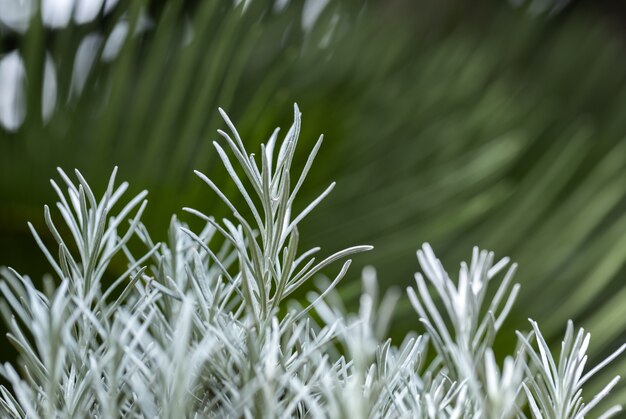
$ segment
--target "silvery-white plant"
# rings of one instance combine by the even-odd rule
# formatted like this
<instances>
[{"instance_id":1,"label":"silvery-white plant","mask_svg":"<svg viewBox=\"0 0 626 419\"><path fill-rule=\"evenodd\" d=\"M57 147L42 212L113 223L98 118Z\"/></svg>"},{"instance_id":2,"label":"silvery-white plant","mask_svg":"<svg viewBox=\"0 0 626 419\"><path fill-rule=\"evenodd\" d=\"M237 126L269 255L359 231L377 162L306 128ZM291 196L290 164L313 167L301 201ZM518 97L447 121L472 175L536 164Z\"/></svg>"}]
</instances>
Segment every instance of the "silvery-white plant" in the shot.
<instances>
[{"instance_id":1,"label":"silvery-white plant","mask_svg":"<svg viewBox=\"0 0 626 419\"><path fill-rule=\"evenodd\" d=\"M457 281L452 280L427 243L416 253L423 272L407 293L422 325L397 345L385 336L400 294L393 289L381 297L374 268L363 270L363 290L357 314L346 312L334 288L347 272L351 255L370 250L371 246L354 246L317 260L318 248L300 251L298 225L332 191L334 183L298 213L292 209L323 140L320 136L302 169L295 172L292 164L300 130L300 111L294 107L294 123L280 143L277 129L256 155L249 153L230 119L221 111L230 133L219 131L225 143L214 146L245 204L241 208L204 174L195 173L230 210L232 217L218 220L197 210L184 208L206 224L200 232L172 217L167 242L154 242L140 219L147 205L146 192L124 201L127 183L116 184L115 169L100 200L77 170L74 179L59 169L61 182L51 181L59 199L56 218L46 205L43 215L55 245L47 245L33 227L29 226L53 271L39 290L29 278L9 268L2 270L0 309L10 331L7 338L19 352L18 362L0 367L11 388L0 387L0 406L3 416L18 418L109 418L256 417L368 418L391 417L448 418L583 418L618 382L617 376L596 396L582 395L582 386L597 372L625 350L625 344L593 369L585 369L590 336L569 323L557 362L534 320L531 333L518 333L518 348L499 365L493 350L494 337L501 330L519 291L519 284L511 284L516 267L506 258L496 262L493 253L475 248L469 263L462 262ZM105 276L112 259L126 258L128 268L112 281ZM292 300L293 293L315 277L318 291L310 292L305 300ZM319 276L339 260L345 260L334 277ZM618 405L601 414L605 418L621 412ZM129 246L132 239L146 249L137 255L137 245Z\"/></svg>"}]
</instances>

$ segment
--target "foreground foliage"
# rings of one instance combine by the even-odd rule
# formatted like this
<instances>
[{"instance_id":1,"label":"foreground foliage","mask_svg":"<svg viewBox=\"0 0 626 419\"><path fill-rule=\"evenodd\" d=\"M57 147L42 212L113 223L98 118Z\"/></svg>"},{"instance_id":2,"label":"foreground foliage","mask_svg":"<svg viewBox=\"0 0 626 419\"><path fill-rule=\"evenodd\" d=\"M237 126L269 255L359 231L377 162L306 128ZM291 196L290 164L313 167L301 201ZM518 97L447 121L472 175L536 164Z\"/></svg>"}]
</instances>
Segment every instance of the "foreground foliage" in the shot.
<instances>
[{"instance_id":1,"label":"foreground foliage","mask_svg":"<svg viewBox=\"0 0 626 419\"><path fill-rule=\"evenodd\" d=\"M10 330L9 338L20 354L16 367L7 363L0 370L13 388L0 388L2 414L20 418L123 417L441 417L525 417L525 411L535 418L582 418L602 400L620 379L616 376L595 396L583 395L582 387L592 376L626 349L625 344L592 369L585 369L590 335L568 323L558 357L548 347L536 322L532 321L530 333L518 332L518 348L499 365L492 346L521 288L512 282L516 267L508 258L496 261L493 253L475 248L470 261L461 263L457 282L451 279L427 243L416 253L422 270L406 293L424 328L423 334L410 333L398 346L384 336L399 296L393 292L380 296L374 269L363 270L363 290L357 315L346 313L334 288L346 274L351 261L346 259L333 280L319 279L317 292L310 292L305 303L290 298L295 291L335 262L372 248L356 245L317 260L318 247L300 252L298 225L334 188L332 184L299 212L293 206L323 141L320 136L299 174L291 169L300 129L300 113L296 106L293 124L281 143L276 129L257 155L248 153L235 127L222 111L230 132L219 131L226 145L213 144L245 205L236 207L214 182L199 171L195 173L231 211L231 219L217 220L193 208L184 210L206 224L198 233L173 216L167 243L155 243L140 220L147 204L145 190L123 204L127 183L116 185L116 169L100 201L78 170L75 181L60 169L61 185L53 181L62 228L46 205L43 216L56 245L47 246L31 224L31 230L56 276L46 278L43 292L28 278L11 269L2 270L2 314ZM122 256L129 262L125 272L110 282L106 278L108 264ZM138 253L130 239L141 242L147 251ZM609 408L602 417L618 414L620 406Z\"/></svg>"},{"instance_id":2,"label":"foreground foliage","mask_svg":"<svg viewBox=\"0 0 626 419\"><path fill-rule=\"evenodd\" d=\"M141 218L158 242L167 239L163 225L182 203L221 218L225 210L207 205L203 182L188 181L191 168L200 170L221 186L235 205L246 204L227 181L208 140L221 123L219 115L205 110L226 106L253 149L277 121L288 124L284 109L297 98L307 110L306 138L313 138L315 127L323 126L329 138L337 139L321 150L322 165L311 175L299 194L306 201L331 178L339 182L334 198L320 205L301 229L301 246L333 248L346 237L376 246L376 252L354 260L352 267L360 270L365 262L375 265L386 283L406 287L416 266L410 250L418 239L431 242L449 261L462 260L475 242L513 258L522 266L516 276L524 285L509 318L510 327L525 329L528 314L539 321L549 346L558 345L568 317L594 333L588 356L598 360L618 347L626 336L626 212L626 117L626 77L621 31L615 32L608 20L576 5L550 20L511 10L507 1L333 0L314 21L304 19L306 2L261 1L120 2L90 22L74 18L75 24L53 28L36 12L22 34L0 27L2 67L21 79L8 82L16 96L8 102L22 124L0 134L0 262L39 276L47 267L31 256L36 250L25 222L31 219L46 244L54 240L39 215L41 204L55 198L43 179L55 176L55 167L79 168L94 190L104 190L112 166L120 165L120 177L133 180L133 187L150 190L151 205ZM397 339L416 326L406 298L399 303L389 334ZM622 358L587 385L596 392L614 374L626 374L626 358ZM359 281L343 281L339 289L346 306L355 309L360 295ZM622 381L606 400L609 405L626 402L626 388ZM126 270L123 258L114 258L108 267L114 276ZM495 341L495 352L507 351L508 338ZM304 164L306 153L295 151L294 164ZM12 358L7 346L0 348L3 361Z\"/></svg>"}]
</instances>

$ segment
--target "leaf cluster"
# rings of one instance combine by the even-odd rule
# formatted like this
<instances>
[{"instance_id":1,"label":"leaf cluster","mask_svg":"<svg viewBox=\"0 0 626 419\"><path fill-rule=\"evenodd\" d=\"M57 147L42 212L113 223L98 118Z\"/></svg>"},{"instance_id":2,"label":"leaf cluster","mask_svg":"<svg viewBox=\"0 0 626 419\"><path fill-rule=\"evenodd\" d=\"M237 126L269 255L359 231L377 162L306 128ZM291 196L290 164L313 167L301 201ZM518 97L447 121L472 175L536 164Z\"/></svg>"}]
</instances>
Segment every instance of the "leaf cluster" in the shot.
<instances>
[{"instance_id":1,"label":"leaf cluster","mask_svg":"<svg viewBox=\"0 0 626 419\"><path fill-rule=\"evenodd\" d=\"M5 415L18 418L123 417L151 418L210 417L324 417L525 418L582 418L602 400L620 379L616 376L596 396L583 395L583 384L626 349L626 344L585 373L590 335L581 330L576 334L569 322L558 359L553 353L533 320L530 334L518 332L518 349L499 366L492 346L517 296L520 286L511 282L517 265L511 264L493 295L490 287L510 263L508 257L496 262L493 253L475 248L469 263L462 262L457 282L452 280L427 243L416 253L424 275L416 273L415 286L406 292L424 328L423 334L411 333L397 346L385 336L399 296L392 292L380 297L374 268L364 270L359 312L347 314L334 290L351 263L347 259L334 279L318 281L318 291L310 293L306 304L288 297L335 261L372 248L356 245L316 261L317 247L303 252L298 249L300 223L329 193L334 183L297 213L291 209L321 145L321 137L292 184L293 158L300 133L301 114L294 106L294 122L280 143L277 129L257 154L250 154L230 118L221 112L231 132L219 132L227 145L214 144L222 163L246 203L237 207L210 178L197 171L197 175L230 210L231 218L215 219L195 209L185 209L205 222L205 227L197 233L173 216L167 242L154 242L140 219L147 205L145 191L123 203L128 184L117 185L115 169L100 200L78 170L75 180L59 169L63 187L51 181L59 200L56 207L69 233L65 239L47 206L43 216L56 244L48 247L31 225L36 240L55 273L40 291L29 278L11 269L3 270L1 312L10 330L9 338L20 354L16 365L4 364L0 371L12 388L0 387L0 408ZM127 269L111 283L102 279L113 257L126 257ZM131 250L130 239L137 239L147 248L139 257ZM601 414L605 419L622 411L618 404Z\"/></svg>"}]
</instances>

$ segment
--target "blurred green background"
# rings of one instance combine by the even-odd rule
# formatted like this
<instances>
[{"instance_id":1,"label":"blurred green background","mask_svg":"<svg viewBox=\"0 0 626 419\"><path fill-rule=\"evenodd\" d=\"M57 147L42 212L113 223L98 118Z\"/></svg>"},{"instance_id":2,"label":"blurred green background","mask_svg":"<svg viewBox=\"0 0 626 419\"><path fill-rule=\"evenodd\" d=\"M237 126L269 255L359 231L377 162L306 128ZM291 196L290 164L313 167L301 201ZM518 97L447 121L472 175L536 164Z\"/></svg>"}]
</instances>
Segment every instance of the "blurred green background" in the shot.
<instances>
[{"instance_id":1,"label":"blurred green background","mask_svg":"<svg viewBox=\"0 0 626 419\"><path fill-rule=\"evenodd\" d=\"M216 110L219 105L228 112L251 151L280 125L285 133L291 122L294 101L304 113L299 158L304 159L321 132L326 139L299 204L312 200L333 179L339 183L334 192L309 218L301 232L303 250L319 244L327 252L355 244L374 244L375 251L357 257L340 291L353 308L360 290L359 271L366 264L377 266L382 287L411 285L417 266L415 250L427 240L453 274L475 244L518 262L522 293L498 344L511 347L514 328L528 329L526 317L533 316L553 342L559 342L568 317L592 332L591 356L598 360L626 340L626 9L621 2L462 0L324 1L94 1L94 7L42 15L12 8L7 0L0 2L0 262L38 279L48 269L25 224L29 219L45 234L42 206L55 200L48 179L56 176L54 167L79 168L96 191L102 190L114 165L120 165L120 178L130 182L132 192L148 188L150 204L144 220L155 237L164 239L172 212L193 223L180 209L188 205L219 216L228 212L191 171L196 168L211 176L230 196L237 196L211 145L216 129L225 127ZM417 316L406 301L399 305L392 335L397 337L419 326ZM626 361L623 357L591 385L596 392L608 375L626 374ZM626 402L626 385L614 390L607 403Z\"/></svg>"}]
</instances>

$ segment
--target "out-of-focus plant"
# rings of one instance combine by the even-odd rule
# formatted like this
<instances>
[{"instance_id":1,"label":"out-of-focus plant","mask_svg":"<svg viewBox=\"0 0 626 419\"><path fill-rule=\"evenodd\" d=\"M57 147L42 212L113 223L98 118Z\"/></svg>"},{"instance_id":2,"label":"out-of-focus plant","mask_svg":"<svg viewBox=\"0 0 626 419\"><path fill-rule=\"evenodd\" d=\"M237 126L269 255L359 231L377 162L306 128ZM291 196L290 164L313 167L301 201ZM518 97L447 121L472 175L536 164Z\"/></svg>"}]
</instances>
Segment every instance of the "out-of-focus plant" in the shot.
<instances>
[{"instance_id":1,"label":"out-of-focus plant","mask_svg":"<svg viewBox=\"0 0 626 419\"><path fill-rule=\"evenodd\" d=\"M25 219L36 219L37 209L50 195L39 179L53 176L56 167L79 168L98 190L114 164L137 187L151 189L153 209L142 219L156 235L181 201L221 218L225 210L206 206L199 182L188 182L186 173L194 167L219 180L218 155L206 151L220 120L210 110L220 104L239 120L239 131L250 138L265 138L286 105L298 98L308 111L307 138L314 127L324 126L330 143L320 153L324 163L301 190L302 197L309 198L333 175L339 180L337 199L321 205L303 228L303 245L319 244L334 250L341 236L377 245L368 259L391 284L402 283L414 269L410 250L417 241L429 241L452 260L459 259L477 242L514 257L523 267L517 276L523 285L518 298L528 312L511 311L511 324L523 329L528 314L539 320L548 343L559 342L562 324L571 316L595 335L589 356L596 360L617 347L626 329L624 278L626 153L624 149L626 90L622 46L602 19L573 12L548 20L511 10L505 1L451 2L350 2L346 1L320 2L164 2L155 10L152 2L121 2L90 21L77 21L72 13L66 27L52 27L35 12L19 37L3 27L2 51L11 75L22 74L22 121L9 131L0 128L0 218L2 263L33 265ZM402 299L391 333L398 337L411 328L409 303ZM361 292L357 281L345 281L339 292L353 307ZM222 189L235 204L243 203L233 183ZM116 258L111 263L112 280L127 269ZM626 401L623 385L610 394L614 401ZM54 243L54 237L38 224L44 244ZM307 156L296 151L294 161L303 163ZM626 369L622 360L613 367L622 374ZM505 337L495 348L513 346Z\"/></svg>"},{"instance_id":2,"label":"out-of-focus plant","mask_svg":"<svg viewBox=\"0 0 626 419\"><path fill-rule=\"evenodd\" d=\"M531 13L535 15L547 14L552 15L556 14L563 10L570 2L570 0L509 0L510 4L516 7L525 7Z\"/></svg>"},{"instance_id":3,"label":"out-of-focus plant","mask_svg":"<svg viewBox=\"0 0 626 419\"><path fill-rule=\"evenodd\" d=\"M257 154L250 154L232 122L223 114L231 133L221 132L227 147L214 143L216 151L246 204L237 207L205 174L195 172L229 209L231 219L217 220L197 210L185 209L207 223L197 234L173 217L167 243L154 243L140 219L146 207L145 190L122 205L127 183L116 186L116 169L100 201L78 170L75 181L59 169L63 187L51 181L58 196L57 209L69 233L65 240L46 205L43 218L57 245L47 247L31 225L32 232L54 272L41 292L29 278L11 269L2 271L0 310L10 329L9 338L19 352L17 367L5 362L0 372L13 388L0 387L0 411L14 418L131 417L145 418L218 417L354 417L497 418L524 417L525 394L534 418L582 418L614 388L618 376L586 404L581 396L582 384L626 349L626 344L584 375L589 337L581 330L575 338L569 323L558 366L534 321L538 353L524 334L519 334L521 345L500 369L491 346L517 297L519 286L510 284L516 267L511 265L493 297L488 297L491 283L509 263L508 257L494 264L494 253L474 249L470 263L462 262L457 283L451 279L427 243L416 255L441 307L437 305L422 274L416 274L416 287L407 293L425 328L424 334L408 336L399 347L384 338L397 296L385 297L379 303L375 272L366 271L358 316L347 316L333 302L332 292L351 264L346 260L335 279L323 285L306 306L285 304L296 289L335 261L371 249L370 245L349 247L315 262L319 248L299 251L299 224L332 190L334 183L299 212L293 207L320 147L320 138L300 171L293 170L293 159L300 133L300 112L295 106L294 122L281 143L276 129ZM111 260L123 254L129 262L126 271L109 286L101 280ZM148 247L147 254L134 258L128 244L136 237ZM602 414L605 419L622 411L618 404ZM427 347L435 349L434 359L426 360Z\"/></svg>"}]
</instances>

